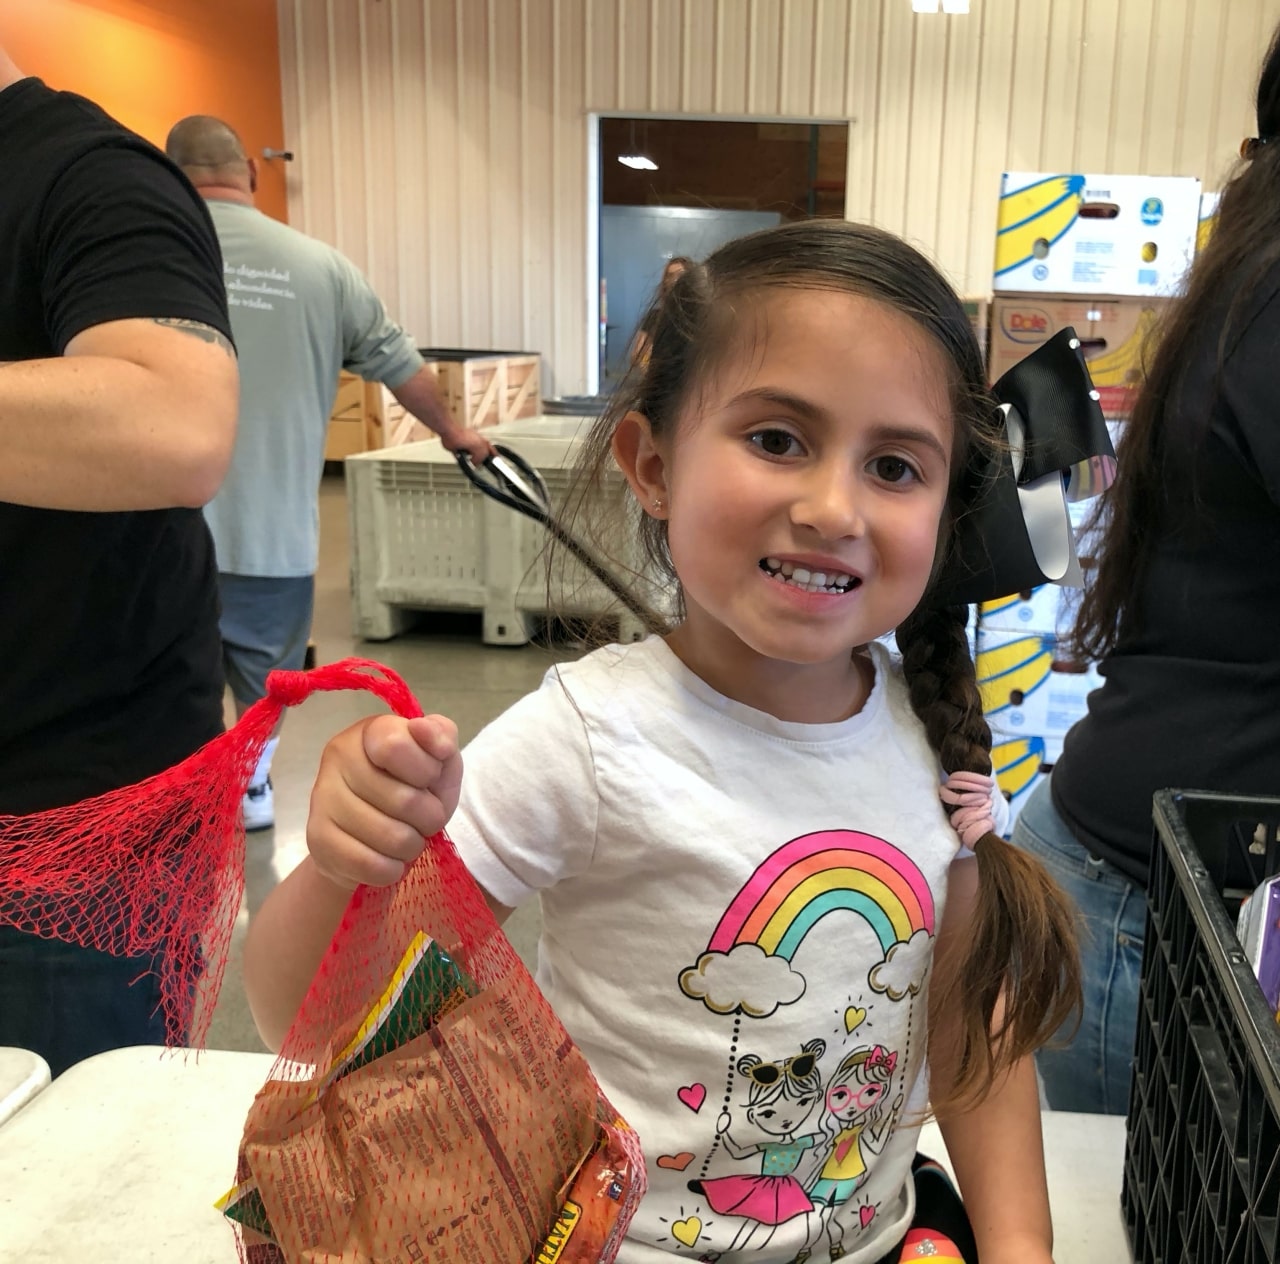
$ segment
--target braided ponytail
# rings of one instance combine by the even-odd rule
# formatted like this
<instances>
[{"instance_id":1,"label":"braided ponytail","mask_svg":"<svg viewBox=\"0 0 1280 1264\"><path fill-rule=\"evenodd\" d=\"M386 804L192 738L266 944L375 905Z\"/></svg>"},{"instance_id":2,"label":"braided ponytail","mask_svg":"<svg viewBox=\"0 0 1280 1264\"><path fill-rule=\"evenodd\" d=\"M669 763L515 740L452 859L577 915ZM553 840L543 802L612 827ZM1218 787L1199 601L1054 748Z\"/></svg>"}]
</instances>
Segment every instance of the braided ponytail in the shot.
<instances>
[{"instance_id":1,"label":"braided ponytail","mask_svg":"<svg viewBox=\"0 0 1280 1264\"><path fill-rule=\"evenodd\" d=\"M974 847L978 868L978 890L974 926L961 960L938 979L933 1003L952 1016L960 1045L954 1054L954 1080L932 1104L937 1113L970 1106L982 1099L1002 1073L1046 1043L1079 1007L1081 985L1072 906L1037 859L989 832ZM966 632L966 607L931 607L923 603L896 631L911 703L945 772L991 773L991 733L984 716Z\"/></svg>"}]
</instances>

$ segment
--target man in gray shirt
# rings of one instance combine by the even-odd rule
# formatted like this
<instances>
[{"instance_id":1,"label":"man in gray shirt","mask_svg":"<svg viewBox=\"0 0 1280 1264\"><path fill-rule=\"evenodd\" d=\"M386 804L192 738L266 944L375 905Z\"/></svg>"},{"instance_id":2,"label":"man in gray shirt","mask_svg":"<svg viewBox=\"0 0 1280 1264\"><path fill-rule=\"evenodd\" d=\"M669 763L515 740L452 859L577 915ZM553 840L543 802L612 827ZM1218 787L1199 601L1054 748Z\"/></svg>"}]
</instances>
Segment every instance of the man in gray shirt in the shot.
<instances>
[{"instance_id":1,"label":"man in gray shirt","mask_svg":"<svg viewBox=\"0 0 1280 1264\"><path fill-rule=\"evenodd\" d=\"M264 694L268 671L302 667L309 635L319 540L318 487L323 468L324 448L340 367L384 385L409 412L437 433L449 451L465 450L478 462L492 452L488 441L454 421L438 391L435 378L402 328L393 321L359 270L337 250L266 216L254 207L258 171L233 129L217 118L193 115L174 125L165 148L206 200L221 244L231 324L240 353L239 426L230 471L205 513L215 542L222 608L221 625L224 663L238 715ZM279 735L272 735L244 801L245 828L262 829L275 823L269 769Z\"/></svg>"}]
</instances>

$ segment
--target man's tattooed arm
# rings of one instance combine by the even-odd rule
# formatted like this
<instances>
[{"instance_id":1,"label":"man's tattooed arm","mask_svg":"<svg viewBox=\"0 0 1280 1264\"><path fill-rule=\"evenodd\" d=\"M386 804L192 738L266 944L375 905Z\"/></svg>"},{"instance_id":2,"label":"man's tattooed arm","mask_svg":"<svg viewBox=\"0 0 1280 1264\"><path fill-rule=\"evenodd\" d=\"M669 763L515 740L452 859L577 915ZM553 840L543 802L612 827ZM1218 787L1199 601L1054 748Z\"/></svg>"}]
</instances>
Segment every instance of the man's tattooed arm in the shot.
<instances>
[{"instance_id":1,"label":"man's tattooed arm","mask_svg":"<svg viewBox=\"0 0 1280 1264\"><path fill-rule=\"evenodd\" d=\"M221 332L203 323L181 318L152 318L152 323L166 327L174 328L199 338L204 341L221 347L234 359L236 355L234 346Z\"/></svg>"}]
</instances>

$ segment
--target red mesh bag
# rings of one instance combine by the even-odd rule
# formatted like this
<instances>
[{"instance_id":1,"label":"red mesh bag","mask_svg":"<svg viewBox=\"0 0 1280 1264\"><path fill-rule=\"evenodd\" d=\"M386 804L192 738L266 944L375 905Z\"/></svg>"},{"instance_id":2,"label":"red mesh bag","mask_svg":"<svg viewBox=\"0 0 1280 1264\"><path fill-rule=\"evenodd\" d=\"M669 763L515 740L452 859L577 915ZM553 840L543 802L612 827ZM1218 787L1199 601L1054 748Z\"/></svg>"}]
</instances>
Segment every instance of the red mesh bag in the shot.
<instances>
[{"instance_id":1,"label":"red mesh bag","mask_svg":"<svg viewBox=\"0 0 1280 1264\"><path fill-rule=\"evenodd\" d=\"M496 923L448 839L441 833L394 888L356 890L272 1070L248 1115L233 1189L219 1205L241 1226L241 1257L254 1261L439 1261L443 1264L582 1264L613 1258L645 1185L639 1140L613 1112L577 1050ZM366 688L405 717L422 713L405 683L378 664L349 660L307 673L272 673L268 695L226 733L171 770L128 788L52 812L0 819L0 919L28 931L129 956L156 955L170 1044L201 1044L220 984L245 881L241 799L280 712L316 690Z\"/></svg>"}]
</instances>

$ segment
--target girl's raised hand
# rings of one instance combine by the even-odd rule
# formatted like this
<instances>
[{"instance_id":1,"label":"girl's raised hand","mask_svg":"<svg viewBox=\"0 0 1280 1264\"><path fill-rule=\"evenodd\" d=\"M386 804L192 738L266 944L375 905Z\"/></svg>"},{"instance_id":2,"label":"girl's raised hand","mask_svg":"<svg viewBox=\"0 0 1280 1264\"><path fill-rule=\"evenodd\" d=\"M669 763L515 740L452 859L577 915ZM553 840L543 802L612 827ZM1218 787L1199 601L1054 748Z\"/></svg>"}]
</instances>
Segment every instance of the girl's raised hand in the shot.
<instances>
[{"instance_id":1,"label":"girl's raised hand","mask_svg":"<svg viewBox=\"0 0 1280 1264\"><path fill-rule=\"evenodd\" d=\"M384 886L396 883L425 847L426 839L441 830L457 806L462 768L455 724L438 714L412 719L384 715L363 720L334 737L325 747L311 797L307 831L308 848L317 871L337 886L351 891L358 885Z\"/></svg>"}]
</instances>

